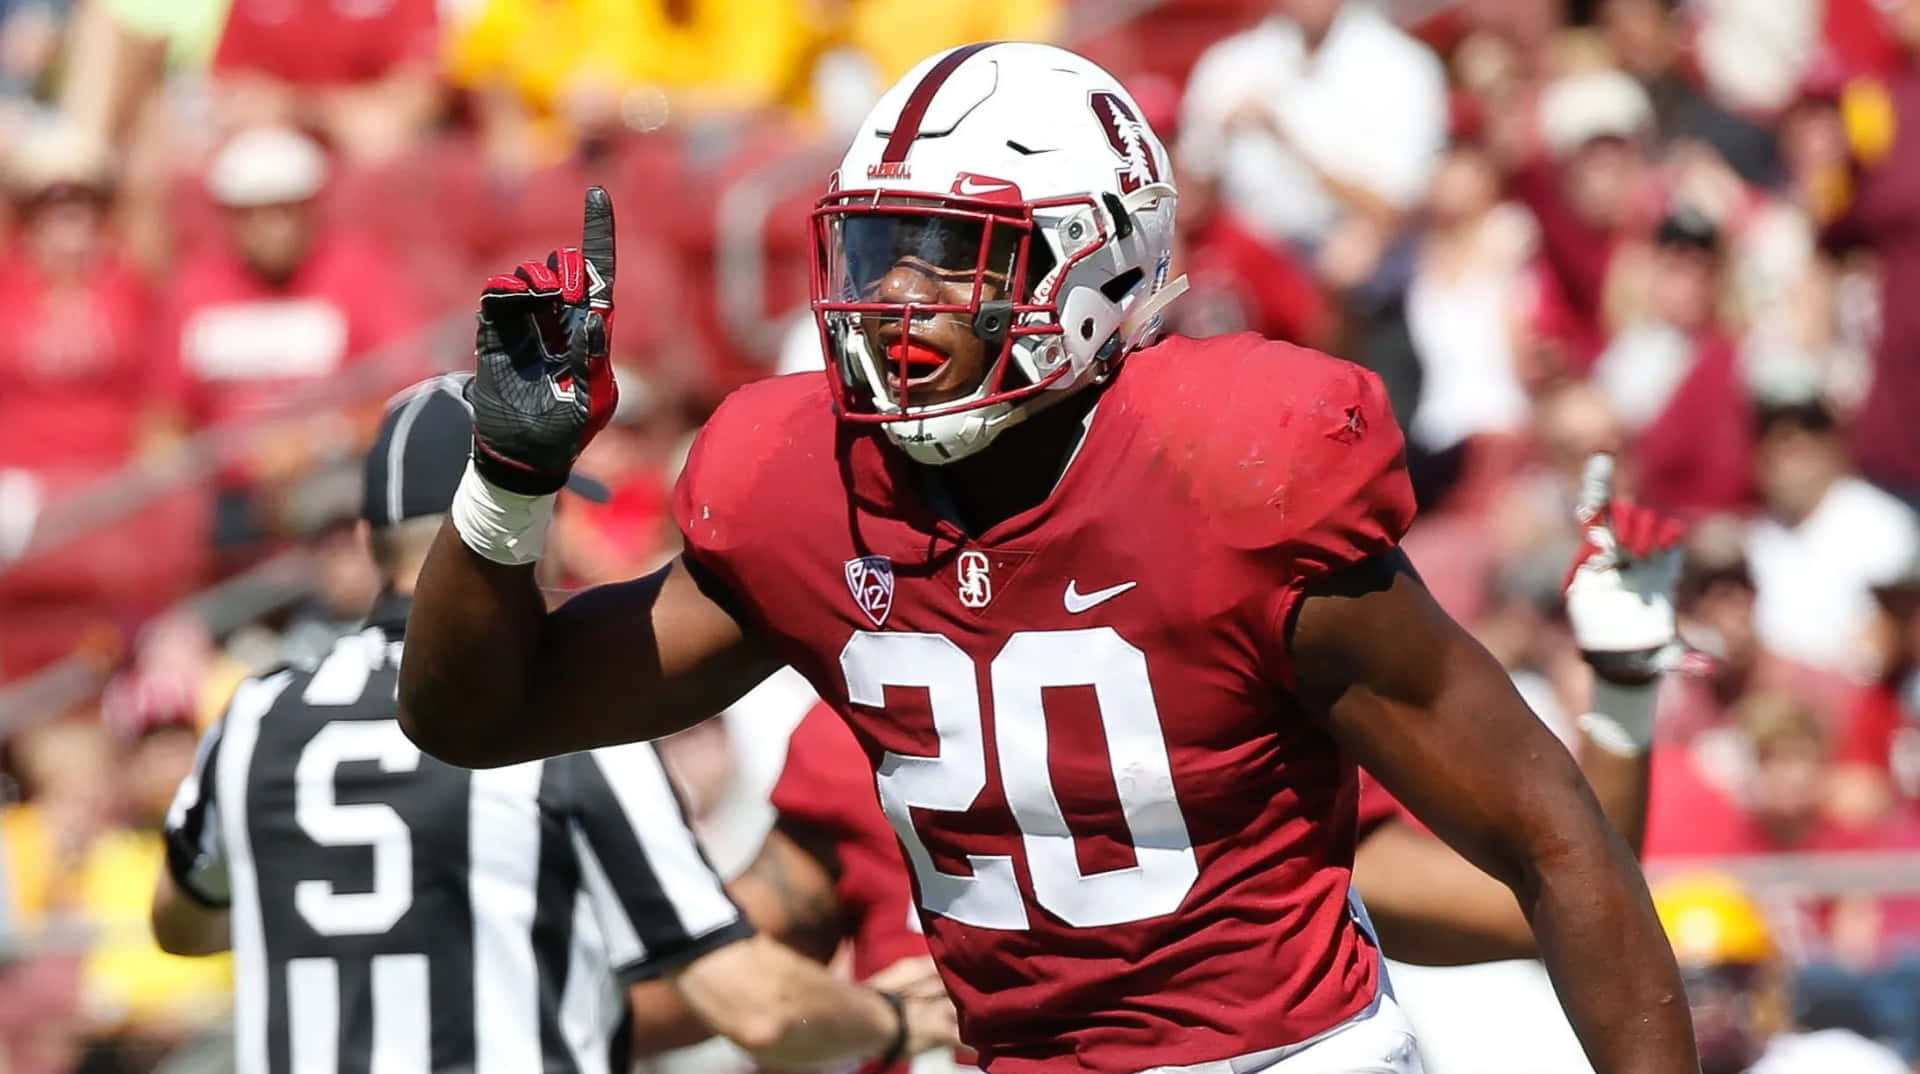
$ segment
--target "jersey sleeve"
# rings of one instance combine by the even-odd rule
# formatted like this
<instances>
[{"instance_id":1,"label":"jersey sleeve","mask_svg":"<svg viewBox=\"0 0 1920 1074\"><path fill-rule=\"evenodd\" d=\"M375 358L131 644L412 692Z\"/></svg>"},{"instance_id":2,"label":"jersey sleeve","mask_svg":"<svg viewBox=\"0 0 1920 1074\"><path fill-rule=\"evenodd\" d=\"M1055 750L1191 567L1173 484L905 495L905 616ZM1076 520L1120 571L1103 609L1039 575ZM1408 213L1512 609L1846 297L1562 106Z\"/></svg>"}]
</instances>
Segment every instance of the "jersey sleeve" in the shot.
<instances>
[{"instance_id":1,"label":"jersey sleeve","mask_svg":"<svg viewBox=\"0 0 1920 1074\"><path fill-rule=\"evenodd\" d=\"M625 983L661 975L722 946L753 934L751 925L734 904L698 846L656 753L646 742L572 755L552 763L572 766L564 776L570 789L569 834L589 898L615 973Z\"/></svg>"},{"instance_id":2,"label":"jersey sleeve","mask_svg":"<svg viewBox=\"0 0 1920 1074\"><path fill-rule=\"evenodd\" d=\"M758 515L752 485L754 475L765 462L763 437L756 436L754 384L726 398L696 435L673 491L672 510L683 539L682 556L704 592L738 618L748 611L740 597L743 588L734 565L752 541Z\"/></svg>"},{"instance_id":3,"label":"jersey sleeve","mask_svg":"<svg viewBox=\"0 0 1920 1074\"><path fill-rule=\"evenodd\" d=\"M230 902L226 851L219 822L215 773L225 725L223 721L214 723L200 743L191 769L178 788L163 823L167 867L178 889L192 899L212 909L225 909Z\"/></svg>"},{"instance_id":4,"label":"jersey sleeve","mask_svg":"<svg viewBox=\"0 0 1920 1074\"><path fill-rule=\"evenodd\" d=\"M1338 362L1295 413L1286 449L1288 474L1277 495L1286 530L1282 551L1298 584L1304 585L1325 574L1362 561L1394 547L1412 523L1415 503L1406 465L1404 438L1390 407L1384 384L1373 372L1352 363Z\"/></svg>"},{"instance_id":5,"label":"jersey sleeve","mask_svg":"<svg viewBox=\"0 0 1920 1074\"><path fill-rule=\"evenodd\" d=\"M1294 614L1303 595L1318 579L1394 549L1411 525L1416 506L1405 460L1404 439L1392 412L1383 383L1374 373L1352 363L1316 355L1302 386L1298 388L1276 454L1284 459L1284 478L1272 491L1266 507L1276 511L1277 540L1261 551L1271 583L1265 636L1279 646L1273 654L1282 681L1291 686L1294 677L1290 655L1284 651Z\"/></svg>"}]
</instances>

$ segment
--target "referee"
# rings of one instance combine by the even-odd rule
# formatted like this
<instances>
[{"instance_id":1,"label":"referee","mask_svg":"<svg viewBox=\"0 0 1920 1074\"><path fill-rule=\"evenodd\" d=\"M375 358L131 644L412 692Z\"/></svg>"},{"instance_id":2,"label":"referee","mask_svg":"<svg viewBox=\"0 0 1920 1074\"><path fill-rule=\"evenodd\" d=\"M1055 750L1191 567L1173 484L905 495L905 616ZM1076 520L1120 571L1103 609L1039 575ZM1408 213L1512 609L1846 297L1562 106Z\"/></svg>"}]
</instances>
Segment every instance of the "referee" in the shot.
<instances>
[{"instance_id":1,"label":"referee","mask_svg":"<svg viewBox=\"0 0 1920 1074\"><path fill-rule=\"evenodd\" d=\"M362 520L386 588L361 632L341 638L317 666L278 670L242 683L179 791L166 823L167 861L154 893L153 926L161 948L187 956L234 950L238 1074L419 1074L423 1072L625 1074L630 1018L624 986L668 974L699 1019L773 1065L811 1065L909 1053L954 1040L952 1009L943 1000L889 996L843 982L750 927L701 856L652 747L639 743L491 770L453 768L419 752L397 725L395 695L404 624L415 577L465 468L472 432L459 377L427 381L392 401L367 461Z\"/></svg>"}]
</instances>

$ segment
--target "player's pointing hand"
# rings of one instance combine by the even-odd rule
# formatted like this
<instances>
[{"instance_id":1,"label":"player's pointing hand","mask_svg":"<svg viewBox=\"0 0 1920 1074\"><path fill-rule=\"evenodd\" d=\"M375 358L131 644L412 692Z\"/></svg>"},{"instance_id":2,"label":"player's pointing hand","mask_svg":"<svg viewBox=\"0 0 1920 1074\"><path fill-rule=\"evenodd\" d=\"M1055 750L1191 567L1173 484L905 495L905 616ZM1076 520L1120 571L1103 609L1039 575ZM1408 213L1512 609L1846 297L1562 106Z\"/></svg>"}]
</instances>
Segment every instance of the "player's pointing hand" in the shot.
<instances>
[{"instance_id":1,"label":"player's pointing hand","mask_svg":"<svg viewBox=\"0 0 1920 1074\"><path fill-rule=\"evenodd\" d=\"M467 392L474 412L474 467L482 478L501 489L526 495L554 493L564 484L576 458L610 418L619 395L609 362L615 271L615 230L612 203L602 187L587 190L581 246L564 247L487 280L480 302L476 348L476 375Z\"/></svg>"},{"instance_id":2,"label":"player's pointing hand","mask_svg":"<svg viewBox=\"0 0 1920 1074\"><path fill-rule=\"evenodd\" d=\"M1646 683L1675 665L1683 651L1676 632L1673 594L1681 563L1680 541L1685 531L1680 522L1642 505L1618 498L1613 489L1614 458L1601 452L1587 461L1576 516L1584 538L1570 570L1566 587L1567 612L1583 655L1604 680L1622 684Z\"/></svg>"}]
</instances>

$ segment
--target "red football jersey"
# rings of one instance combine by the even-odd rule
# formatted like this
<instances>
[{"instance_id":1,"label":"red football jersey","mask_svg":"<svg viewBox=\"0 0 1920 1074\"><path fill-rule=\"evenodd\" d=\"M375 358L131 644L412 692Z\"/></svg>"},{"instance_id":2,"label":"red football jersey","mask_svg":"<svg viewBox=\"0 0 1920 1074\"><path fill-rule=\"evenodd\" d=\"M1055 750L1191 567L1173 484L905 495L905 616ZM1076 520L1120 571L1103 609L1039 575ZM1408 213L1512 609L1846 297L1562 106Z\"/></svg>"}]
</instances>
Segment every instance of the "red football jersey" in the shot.
<instances>
[{"instance_id":1,"label":"red football jersey","mask_svg":"<svg viewBox=\"0 0 1920 1074\"><path fill-rule=\"evenodd\" d=\"M1294 700L1286 628L1306 582L1395 545L1414 513L1399 434L1379 380L1357 365L1245 334L1205 340L1172 338L1133 356L1102 398L1078 454L1047 501L973 537L942 520L920 495L912 465L872 430L838 423L819 373L761 381L737 391L713 416L693 448L674 498L688 556L731 588L741 613L847 721L875 768L878 797L909 859L927 938L961 1014L962 1035L996 1074L1078 1068L1113 1072L1216 1060L1304 1041L1368 1007L1381 984L1377 952L1348 904L1356 799L1354 765Z\"/></svg>"}]
</instances>

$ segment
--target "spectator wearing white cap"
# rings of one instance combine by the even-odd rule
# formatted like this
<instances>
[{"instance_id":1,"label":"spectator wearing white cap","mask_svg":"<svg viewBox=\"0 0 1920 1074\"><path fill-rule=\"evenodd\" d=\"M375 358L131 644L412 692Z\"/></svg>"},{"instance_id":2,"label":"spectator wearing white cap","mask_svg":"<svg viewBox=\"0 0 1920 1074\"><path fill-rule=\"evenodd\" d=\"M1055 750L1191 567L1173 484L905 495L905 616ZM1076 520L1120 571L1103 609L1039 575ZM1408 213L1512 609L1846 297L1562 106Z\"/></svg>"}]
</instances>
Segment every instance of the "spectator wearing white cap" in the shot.
<instances>
[{"instance_id":1,"label":"spectator wearing white cap","mask_svg":"<svg viewBox=\"0 0 1920 1074\"><path fill-rule=\"evenodd\" d=\"M194 420L201 425L267 413L285 406L290 390L332 377L407 333L419 320L408 282L377 244L334 226L320 208L330 166L324 150L303 132L267 126L241 132L215 154L205 178L208 195L226 213L226 245L203 249L183 263L174 285L177 356ZM302 465L301 458L259 459L225 473L215 542L247 541L257 524L248 509L248 487Z\"/></svg>"},{"instance_id":2,"label":"spectator wearing white cap","mask_svg":"<svg viewBox=\"0 0 1920 1074\"><path fill-rule=\"evenodd\" d=\"M1653 109L1645 92L1633 78L1617 70L1603 69L1565 76L1551 83L1540 96L1536 118L1538 149L1512 178L1513 193L1533 212L1540 225L1543 252L1566 297L1582 344L1575 363L1584 369L1607 334L1602 313L1609 269L1623 238L1652 223L1637 216L1646 177L1644 155L1653 124Z\"/></svg>"},{"instance_id":3,"label":"spectator wearing white cap","mask_svg":"<svg viewBox=\"0 0 1920 1074\"><path fill-rule=\"evenodd\" d=\"M150 295L117 245L108 223L115 182L113 157L104 142L70 123L51 119L33 125L8 147L0 161L13 205L20 218L19 242L0 262L0 279L6 280L7 302L0 309L0 365L9 385L0 395L0 459L9 466L109 468L125 462L139 446L141 411L171 394L144 353L150 337ZM91 384L79 399L72 391L77 378Z\"/></svg>"}]
</instances>

